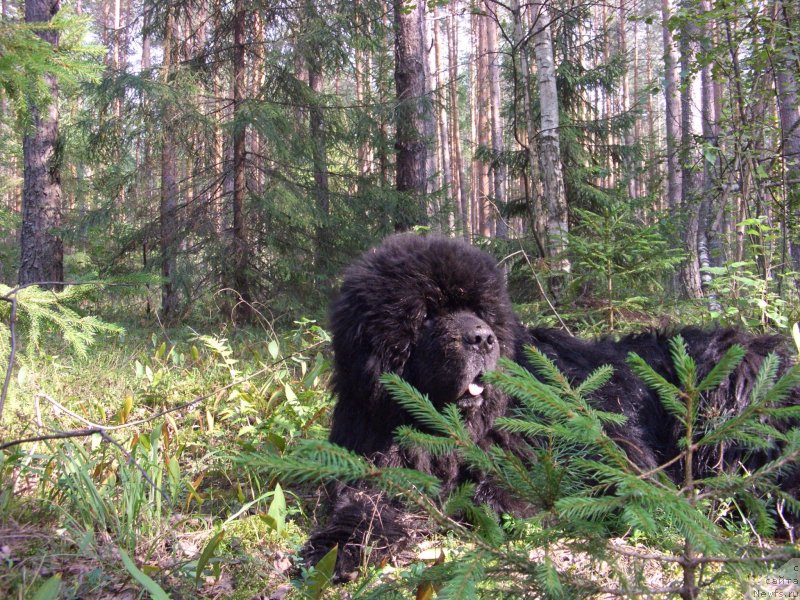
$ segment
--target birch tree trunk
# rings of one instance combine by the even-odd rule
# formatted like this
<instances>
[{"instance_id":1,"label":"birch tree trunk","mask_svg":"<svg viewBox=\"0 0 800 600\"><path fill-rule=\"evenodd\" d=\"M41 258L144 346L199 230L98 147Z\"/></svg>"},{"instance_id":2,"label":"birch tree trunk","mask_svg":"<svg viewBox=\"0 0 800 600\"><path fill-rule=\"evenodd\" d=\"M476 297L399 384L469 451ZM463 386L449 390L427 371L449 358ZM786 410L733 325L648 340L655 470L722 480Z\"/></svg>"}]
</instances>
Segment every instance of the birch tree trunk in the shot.
<instances>
[{"instance_id":1,"label":"birch tree trunk","mask_svg":"<svg viewBox=\"0 0 800 600\"><path fill-rule=\"evenodd\" d=\"M718 133L715 94L710 64L706 61L701 70L701 111L702 133L704 142L702 198L699 209L699 222L697 246L699 268L714 267L711 250L717 247L716 232L712 229L715 200L714 195L717 188L718 153L713 153L714 159L707 153L718 146ZM708 300L709 311L719 312L721 308L716 294L711 287L713 276L707 272L700 272L701 289ZM711 48L711 37L703 36L702 49L705 56L709 55ZM701 0L701 9L705 14L711 9L708 0Z\"/></svg>"},{"instance_id":2,"label":"birch tree trunk","mask_svg":"<svg viewBox=\"0 0 800 600\"><path fill-rule=\"evenodd\" d=\"M537 69L536 73L541 109L540 143L539 148L544 197L547 204L547 248L553 273L563 275L570 272L570 263L565 254L568 229L568 215L560 154L559 111L549 9L546 4L540 4L536 8L533 36L534 50ZM550 282L554 292L560 291L560 278L556 277Z\"/></svg>"},{"instance_id":3,"label":"birch tree trunk","mask_svg":"<svg viewBox=\"0 0 800 600\"><path fill-rule=\"evenodd\" d=\"M21 256L19 274L19 284L25 284L36 282L64 282L63 257L63 242L57 231L62 222L62 194L60 174L61 164L59 146L58 83L53 75L45 75L45 84L50 90L50 102L45 106L30 106L32 126L23 138L23 197L21 239ZM25 21L29 24L49 22L60 8L60 0L26 0L25 5ZM54 46L58 44L58 32L53 30L38 30L36 35ZM55 285L54 290L62 287Z\"/></svg>"},{"instance_id":4,"label":"birch tree trunk","mask_svg":"<svg viewBox=\"0 0 800 600\"><path fill-rule=\"evenodd\" d=\"M696 27L687 21L683 25L680 38L681 104L681 168L682 190L682 208L686 218L684 245L687 255L682 271L684 293L690 298L702 298L698 252L698 237L700 229L700 209L693 167L694 157L692 126L692 79L691 66L695 59L694 42ZM692 10L691 6L685 1L685 10Z\"/></svg>"}]
</instances>

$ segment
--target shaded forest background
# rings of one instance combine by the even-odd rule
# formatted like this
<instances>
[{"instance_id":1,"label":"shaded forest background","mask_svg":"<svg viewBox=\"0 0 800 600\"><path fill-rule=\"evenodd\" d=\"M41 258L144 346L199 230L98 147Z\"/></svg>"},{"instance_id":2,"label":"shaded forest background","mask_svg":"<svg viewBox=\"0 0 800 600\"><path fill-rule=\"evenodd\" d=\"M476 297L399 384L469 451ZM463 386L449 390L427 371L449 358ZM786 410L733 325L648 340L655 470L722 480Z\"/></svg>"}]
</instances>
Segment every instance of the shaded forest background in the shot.
<instances>
[{"instance_id":1,"label":"shaded forest background","mask_svg":"<svg viewBox=\"0 0 800 600\"><path fill-rule=\"evenodd\" d=\"M526 272L523 297L581 298L602 311L611 326L620 310L641 308L664 297L702 298L710 313L785 327L800 268L800 113L798 107L798 6L784 1L631 0L615 5L567 0L543 3L497 2L259 2L7 1L2 2L0 82L3 86L0 189L2 281L75 281L147 273L155 275L143 308L174 322L198 307L215 307L239 319L249 319L254 300L277 314L324 306L335 275L361 250L391 232L419 226L472 239L492 239L497 254ZM47 30L30 25L48 20Z\"/></svg>"}]
</instances>

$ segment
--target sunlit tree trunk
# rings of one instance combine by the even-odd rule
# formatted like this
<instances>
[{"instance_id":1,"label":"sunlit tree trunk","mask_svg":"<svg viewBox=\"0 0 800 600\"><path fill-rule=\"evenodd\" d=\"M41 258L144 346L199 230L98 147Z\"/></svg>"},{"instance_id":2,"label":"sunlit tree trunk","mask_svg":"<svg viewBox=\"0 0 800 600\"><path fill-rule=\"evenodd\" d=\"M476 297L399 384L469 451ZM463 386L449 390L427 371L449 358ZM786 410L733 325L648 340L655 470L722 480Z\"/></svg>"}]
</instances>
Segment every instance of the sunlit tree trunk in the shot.
<instances>
[{"instance_id":1,"label":"sunlit tree trunk","mask_svg":"<svg viewBox=\"0 0 800 600\"><path fill-rule=\"evenodd\" d=\"M653 94L648 93L647 96L647 150L649 169L646 192L653 194L659 184L659 166L656 160L656 156L659 151L657 140L655 123L656 119L654 100ZM653 81L653 61L651 49L651 44L647 43L645 51L646 75L646 81L649 82ZM658 196L656 208L663 211L668 206L666 193L661 191ZM651 38L649 34L651 26L647 25L648 34L647 39Z\"/></svg>"},{"instance_id":2,"label":"sunlit tree trunk","mask_svg":"<svg viewBox=\"0 0 800 600\"><path fill-rule=\"evenodd\" d=\"M691 70L695 59L694 41L695 25L687 21L683 25L680 40L680 67L682 84L680 93L681 109L681 160L682 210L687 219L684 231L684 246L687 256L682 271L684 293L691 298L698 298L702 297L698 253L698 237L701 225L700 220L700 206L693 169L694 155L692 127L693 110L692 85L693 76ZM685 2L685 10L691 10L690 2Z\"/></svg>"},{"instance_id":3,"label":"sunlit tree trunk","mask_svg":"<svg viewBox=\"0 0 800 600\"><path fill-rule=\"evenodd\" d=\"M700 268L712 267L712 250L718 247L717 232L713 229L718 167L718 153L713 151L718 147L718 129L716 112L715 89L713 83L710 64L706 61L701 69L701 112L702 132L704 144L702 197L699 208L699 221L697 242L698 262ZM699 274L703 293L709 300L709 308L712 312L721 310L716 293L711 289L712 275L706 271ZM705 35L702 39L701 46L704 56L710 55L711 47L711 35ZM710 6L708 0L701 0L701 11L708 13Z\"/></svg>"},{"instance_id":4,"label":"sunlit tree trunk","mask_svg":"<svg viewBox=\"0 0 800 600\"><path fill-rule=\"evenodd\" d=\"M640 70L639 41L638 24L639 20L638 9L636 0L632 0L632 6L631 11L635 18L632 20L632 31L631 35L633 43L632 52L632 104L635 108L640 102L640 90L639 86ZM637 172L634 177L631 196L639 198L643 193L643 174L642 170L637 168ZM643 144L641 129L641 120L637 114L634 124L633 133L633 141L638 144ZM648 147L647 152L653 149ZM652 105L649 106L650 110L652 110ZM650 96L648 93L648 100Z\"/></svg>"},{"instance_id":5,"label":"sunlit tree trunk","mask_svg":"<svg viewBox=\"0 0 800 600\"><path fill-rule=\"evenodd\" d=\"M491 148L491 110L490 95L488 41L488 18L483 15L475 14L472 19L475 38L477 42L476 73L473 89L473 102L475 109L475 142L476 150L481 147L486 148ZM483 236L488 237L492 233L490 225L489 206L490 189L488 164L486 160L473 154L474 189L472 195L473 199L474 223L477 231Z\"/></svg>"},{"instance_id":6,"label":"sunlit tree trunk","mask_svg":"<svg viewBox=\"0 0 800 600\"><path fill-rule=\"evenodd\" d=\"M630 110L630 86L629 79L631 59L628 55L627 26L627 14L628 6L626 2L620 2L618 10L618 42L619 52L625 64L624 70L621 76L621 81L619 101L619 112L624 113ZM622 181L627 181L627 190L629 197L636 197L635 187L636 183L633 160L628 155L622 155ZM622 134L622 139L625 149L631 149L634 140L631 129L626 127Z\"/></svg>"},{"instance_id":7,"label":"sunlit tree trunk","mask_svg":"<svg viewBox=\"0 0 800 600\"><path fill-rule=\"evenodd\" d=\"M44 82L49 91L49 105L30 107L32 125L23 138L23 200L21 236L21 256L19 274L19 284L25 284L36 282L64 282L63 243L58 231L62 222L61 158L59 148L58 83L53 75L45 75ZM27 24L48 23L60 8L60 0L26 0L25 5L25 20ZM57 46L59 37L56 30L37 30L37 35L47 43Z\"/></svg>"},{"instance_id":8,"label":"sunlit tree trunk","mask_svg":"<svg viewBox=\"0 0 800 600\"><path fill-rule=\"evenodd\" d=\"M799 76L797 49L792 51L790 34L797 35L797 27L800 23L800 17L796 3L776 0L774 8L775 23L779 23L783 33L779 43L780 48L774 69L775 82L777 93L777 103L781 134L784 180L783 184L785 199L791 215L790 240L791 255L794 271L800 271L800 107L798 81Z\"/></svg>"}]
</instances>

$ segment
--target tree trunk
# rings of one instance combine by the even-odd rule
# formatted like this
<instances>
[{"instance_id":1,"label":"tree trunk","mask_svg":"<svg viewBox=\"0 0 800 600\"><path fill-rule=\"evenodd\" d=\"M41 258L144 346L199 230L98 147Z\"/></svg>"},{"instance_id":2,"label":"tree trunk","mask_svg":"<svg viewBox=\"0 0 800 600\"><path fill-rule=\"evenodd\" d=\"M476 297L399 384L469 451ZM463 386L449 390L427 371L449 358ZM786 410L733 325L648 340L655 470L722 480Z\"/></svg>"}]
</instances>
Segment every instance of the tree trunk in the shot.
<instances>
[{"instance_id":1,"label":"tree trunk","mask_svg":"<svg viewBox=\"0 0 800 600\"><path fill-rule=\"evenodd\" d=\"M463 236L468 240L470 236L469 219L469 205L468 188L466 184L461 147L461 134L459 118L458 77L458 35L456 6L457 2L453 0L450 4L449 21L447 30L448 40L448 78L450 129L452 133L452 156L454 187L454 198L459 209L460 223Z\"/></svg>"},{"instance_id":2,"label":"tree trunk","mask_svg":"<svg viewBox=\"0 0 800 600\"><path fill-rule=\"evenodd\" d=\"M308 83L312 93L309 110L309 133L312 146L312 157L317 215L317 221L315 235L315 255L318 271L322 273L327 273L327 259L330 255L330 251L328 239L328 220L330 208L330 199L325 124L322 106L323 78L319 55L319 49L312 43L307 50ZM312 19L314 11L313 3L309 2L307 8ZM359 152L364 147L360 145Z\"/></svg>"},{"instance_id":3,"label":"tree trunk","mask_svg":"<svg viewBox=\"0 0 800 600\"><path fill-rule=\"evenodd\" d=\"M473 103L475 108L476 128L476 148L491 148L491 134L490 123L491 115L488 44L488 19L485 15L477 14L473 16L474 34L477 40L476 72ZM473 191L473 209L476 217L475 222L476 230L483 236L488 238L491 234L489 200L491 194L489 179L489 165L486 159L480 158L473 153L473 168L475 185Z\"/></svg>"},{"instance_id":4,"label":"tree trunk","mask_svg":"<svg viewBox=\"0 0 800 600\"><path fill-rule=\"evenodd\" d=\"M777 104L781 133L781 139L783 151L785 201L791 212L792 226L789 230L791 242L791 254L794 271L800 271L800 105L798 99L798 70L797 57L792 51L789 40L784 39L780 43L781 48L776 59L774 75L777 93ZM777 0L775 4L776 20L784 29L786 36L791 30L792 23L796 24L796 6Z\"/></svg>"},{"instance_id":5,"label":"tree trunk","mask_svg":"<svg viewBox=\"0 0 800 600\"><path fill-rule=\"evenodd\" d=\"M687 253L687 258L682 270L684 292L690 298L702 298L698 252L700 224L700 209L693 170L694 154L692 128L692 82L691 66L695 58L694 41L696 26L688 22L683 25L680 44L680 64L682 85L680 94L681 106L681 169L682 191L682 208L687 220L684 235L684 246ZM687 1L686 10L692 10Z\"/></svg>"},{"instance_id":6,"label":"tree trunk","mask_svg":"<svg viewBox=\"0 0 800 600\"><path fill-rule=\"evenodd\" d=\"M244 103L246 99L245 34L246 9L244 0L235 0L234 29L233 70L234 101L233 106L234 121L233 140L233 174L234 186L232 200L233 232L233 268L232 287L241 296L236 306L235 318L238 322L250 320L252 310L249 278L247 274L249 251L245 221L246 177L246 126L241 122Z\"/></svg>"},{"instance_id":7,"label":"tree trunk","mask_svg":"<svg viewBox=\"0 0 800 600\"><path fill-rule=\"evenodd\" d=\"M540 180L538 154L536 150L536 128L533 116L531 93L532 88L530 64L528 56L528 41L525 37L523 13L519 0L512 0L511 9L513 24L513 43L519 57L518 76L515 72L514 77L522 88L522 110L515 108L515 118L519 119L520 113L525 122L523 131L515 121L514 130L515 138L521 147L525 150L527 167L522 173L522 184L529 216L531 230L541 257L547 254L542 240L545 236L546 228L545 212L542 208L538 185Z\"/></svg>"},{"instance_id":8,"label":"tree trunk","mask_svg":"<svg viewBox=\"0 0 800 600\"><path fill-rule=\"evenodd\" d=\"M424 134L430 127L431 112L426 101L426 50L424 46L424 3L420 2L408 10L403 0L394 0L395 32L395 79L397 103L396 120L396 187L398 191L407 195L411 204L399 209L395 222L395 229L399 231L407 230L416 222L426 222L425 197L427 181L427 145Z\"/></svg>"},{"instance_id":9,"label":"tree trunk","mask_svg":"<svg viewBox=\"0 0 800 600\"><path fill-rule=\"evenodd\" d=\"M355 50L354 75L355 83L356 103L361 110L365 110L368 105L372 101L370 91L371 63L372 50L359 44ZM360 177L365 178L372 172L372 163L373 159L369 133L361 140L358 149L358 164ZM355 32L357 36L366 39L370 38L370 21L364 22L360 2L356 2Z\"/></svg>"},{"instance_id":10,"label":"tree trunk","mask_svg":"<svg viewBox=\"0 0 800 600\"><path fill-rule=\"evenodd\" d=\"M556 276L551 280L551 286L556 293L560 292L562 276L570 272L570 263L565 254L568 229L567 208L560 154L559 119L559 110L549 11L544 3L537 7L535 19L533 37L541 111L540 144L539 148L544 194L547 204L547 248L552 270Z\"/></svg>"},{"instance_id":11,"label":"tree trunk","mask_svg":"<svg viewBox=\"0 0 800 600\"><path fill-rule=\"evenodd\" d=\"M442 38L446 33L446 20L442 17L440 5L436 4L433 25L435 64L435 76L434 80L436 91L436 98L439 145L440 151L440 160L443 184L445 188L445 197L452 201L448 202L451 228L455 225L452 207L457 206L453 185L452 153L446 99L443 82L444 82L442 57L443 53Z\"/></svg>"},{"instance_id":12,"label":"tree trunk","mask_svg":"<svg viewBox=\"0 0 800 600\"><path fill-rule=\"evenodd\" d=\"M493 216L491 227L497 237L504 239L508 237L507 223L500 209L505 204L507 169L499 159L503 151L503 124L501 114L500 64L502 57L499 50L498 34L499 26L497 20L498 16L496 14L487 19L488 47L488 64L489 70L491 109L491 137L493 153L496 157L492 180L494 205L491 212Z\"/></svg>"},{"instance_id":13,"label":"tree trunk","mask_svg":"<svg viewBox=\"0 0 800 600\"><path fill-rule=\"evenodd\" d=\"M667 178L666 203L670 210L671 215L675 217L682 198L682 184L680 162L678 152L679 145L682 138L681 125L681 108L679 92L678 61L677 52L671 31L667 26L671 13L670 0L662 0L662 25L664 52L665 84L666 126Z\"/></svg>"},{"instance_id":14,"label":"tree trunk","mask_svg":"<svg viewBox=\"0 0 800 600\"><path fill-rule=\"evenodd\" d=\"M214 121L213 128L213 149L212 156L214 179L212 188L211 203L209 210L212 221L213 230L221 237L225 229L225 189L226 173L224 140L222 122L225 112L225 99L228 93L223 84L222 70L219 64L215 64L212 81L212 98L210 98L210 109L216 113L217 117ZM220 30L222 15L221 1L217 0L212 7L213 13L213 28L215 32Z\"/></svg>"},{"instance_id":15,"label":"tree trunk","mask_svg":"<svg viewBox=\"0 0 800 600\"><path fill-rule=\"evenodd\" d=\"M161 314L164 321L169 322L176 317L178 306L178 295L176 281L177 250L176 245L178 227L177 202L178 189L177 180L177 152L175 140L176 134L174 127L175 114L172 105L167 101L163 112L161 170L161 187L159 211L160 221L160 240L162 283L162 299ZM176 29L174 9L170 8L167 13L164 39L163 84L168 84L172 65L174 61L174 49Z\"/></svg>"},{"instance_id":16,"label":"tree trunk","mask_svg":"<svg viewBox=\"0 0 800 600\"><path fill-rule=\"evenodd\" d=\"M323 91L323 79L319 61L312 59L309 62L309 86L313 94L312 102L309 113L309 131L313 146L313 161L316 203L320 217L325 219L329 212L329 189L327 155L325 140L325 129L324 116L321 106L321 95Z\"/></svg>"},{"instance_id":17,"label":"tree trunk","mask_svg":"<svg viewBox=\"0 0 800 600\"><path fill-rule=\"evenodd\" d=\"M38 282L64 282L63 255L63 242L57 231L62 221L62 194L60 177L61 159L59 138L58 85L54 76L45 75L45 85L50 89L50 103L46 106L31 106L32 128L23 136L23 208L21 234L21 256L19 274L19 284ZM60 0L27 0L25 4L25 23L47 23L60 9ZM58 45L58 32L53 30L41 30L36 32L39 37L54 46ZM53 289L61 289L60 285L54 285Z\"/></svg>"},{"instance_id":18,"label":"tree trunk","mask_svg":"<svg viewBox=\"0 0 800 600\"><path fill-rule=\"evenodd\" d=\"M391 167L389 159L389 121L386 115L386 111L381 110L378 132L377 155L380 177L380 185L385 188L390 186ZM388 52L380 51L377 55L377 72L376 76L377 84L378 104L385 107L394 100L391 96L388 83L390 67ZM383 31L388 32L390 28L389 15L389 3L381 4L385 9L382 13L381 23Z\"/></svg>"},{"instance_id":19,"label":"tree trunk","mask_svg":"<svg viewBox=\"0 0 800 600\"><path fill-rule=\"evenodd\" d=\"M714 152L712 158L704 149L703 164L703 191L699 214L698 251L698 262L700 268L714 266L714 254L710 251L718 249L717 233L712 229L715 201L714 195L717 188L718 153ZM710 63L705 62L701 70L701 111L702 133L706 151L718 148L718 132L715 95ZM721 309L716 293L711 290L712 275L707 272L700 272L701 288L709 303L709 310L718 313ZM702 38L702 48L704 55L708 56L711 51L711 37L707 35ZM701 10L706 14L710 9L708 0L701 0Z\"/></svg>"},{"instance_id":20,"label":"tree trunk","mask_svg":"<svg viewBox=\"0 0 800 600\"><path fill-rule=\"evenodd\" d=\"M628 55L627 32L627 15L628 5L624 2L620 2L618 10L618 49L624 63L624 70L621 76L621 81L619 103L619 114L625 114L631 109L630 96L629 75L630 71L629 66L631 62ZM622 154L622 181L626 181L628 196L633 199L636 195L636 179L634 166L630 155ZM632 130L627 126L622 133L624 148L631 148L634 142Z\"/></svg>"}]
</instances>

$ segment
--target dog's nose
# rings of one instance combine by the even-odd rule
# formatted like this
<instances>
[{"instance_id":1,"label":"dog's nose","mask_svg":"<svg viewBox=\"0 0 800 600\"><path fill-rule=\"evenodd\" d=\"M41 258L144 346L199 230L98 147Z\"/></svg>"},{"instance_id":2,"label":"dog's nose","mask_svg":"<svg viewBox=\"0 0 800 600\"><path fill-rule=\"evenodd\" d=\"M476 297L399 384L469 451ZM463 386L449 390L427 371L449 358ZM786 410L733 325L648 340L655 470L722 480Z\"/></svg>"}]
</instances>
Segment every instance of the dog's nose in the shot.
<instances>
[{"instance_id":1,"label":"dog's nose","mask_svg":"<svg viewBox=\"0 0 800 600\"><path fill-rule=\"evenodd\" d=\"M486 324L478 324L463 333L463 341L469 346L490 349L495 344L495 338L491 329Z\"/></svg>"}]
</instances>

